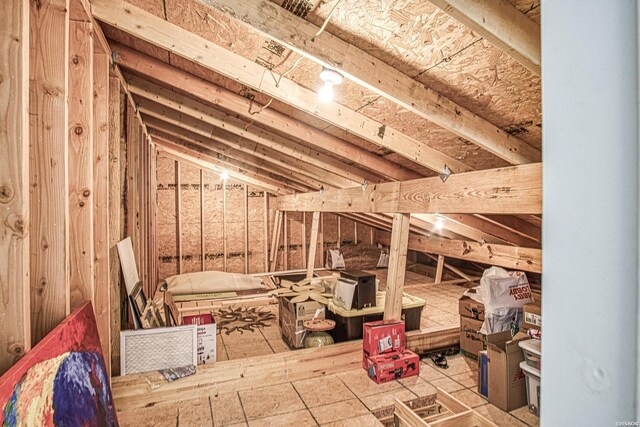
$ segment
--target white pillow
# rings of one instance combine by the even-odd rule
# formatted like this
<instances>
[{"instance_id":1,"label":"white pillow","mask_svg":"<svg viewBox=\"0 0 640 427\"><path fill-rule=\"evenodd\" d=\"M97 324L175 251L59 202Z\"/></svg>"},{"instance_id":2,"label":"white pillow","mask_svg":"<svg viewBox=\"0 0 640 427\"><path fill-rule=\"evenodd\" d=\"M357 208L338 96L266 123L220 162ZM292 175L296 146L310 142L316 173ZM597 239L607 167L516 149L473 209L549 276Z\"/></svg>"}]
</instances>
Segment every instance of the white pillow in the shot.
<instances>
[{"instance_id":1,"label":"white pillow","mask_svg":"<svg viewBox=\"0 0 640 427\"><path fill-rule=\"evenodd\" d=\"M262 280L256 277L243 274L214 271L206 271L204 272L198 272L182 274L170 277L165 279L168 286L168 291L175 295L214 293L260 289L265 289Z\"/></svg>"}]
</instances>

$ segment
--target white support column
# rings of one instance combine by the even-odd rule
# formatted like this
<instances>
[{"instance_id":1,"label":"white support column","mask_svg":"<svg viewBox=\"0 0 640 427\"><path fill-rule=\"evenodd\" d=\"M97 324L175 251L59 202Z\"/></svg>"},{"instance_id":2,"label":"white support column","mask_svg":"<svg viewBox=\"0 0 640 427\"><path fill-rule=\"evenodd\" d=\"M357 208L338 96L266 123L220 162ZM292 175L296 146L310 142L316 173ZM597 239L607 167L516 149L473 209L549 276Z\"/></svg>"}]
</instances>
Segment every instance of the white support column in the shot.
<instances>
[{"instance_id":1,"label":"white support column","mask_svg":"<svg viewBox=\"0 0 640 427\"><path fill-rule=\"evenodd\" d=\"M543 259L544 273L543 287L544 339L542 350L541 424L549 426L587 425L614 425L618 422L638 421L638 218L638 6L636 1L563 0L542 2L543 157Z\"/></svg>"}]
</instances>

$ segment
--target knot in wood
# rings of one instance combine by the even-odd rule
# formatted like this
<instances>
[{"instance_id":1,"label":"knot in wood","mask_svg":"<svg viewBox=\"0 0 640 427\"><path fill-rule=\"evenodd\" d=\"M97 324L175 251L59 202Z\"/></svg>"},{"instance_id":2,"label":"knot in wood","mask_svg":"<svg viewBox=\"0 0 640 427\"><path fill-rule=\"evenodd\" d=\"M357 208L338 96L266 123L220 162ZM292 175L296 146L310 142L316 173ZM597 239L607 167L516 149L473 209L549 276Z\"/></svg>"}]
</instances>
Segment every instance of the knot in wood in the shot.
<instances>
[{"instance_id":1,"label":"knot in wood","mask_svg":"<svg viewBox=\"0 0 640 427\"><path fill-rule=\"evenodd\" d=\"M85 189L82 194L83 194L84 197L89 197L90 195L90 191L87 189Z\"/></svg>"},{"instance_id":2,"label":"knot in wood","mask_svg":"<svg viewBox=\"0 0 640 427\"><path fill-rule=\"evenodd\" d=\"M72 61L72 62L74 65L78 65L80 61L79 60L78 56L77 55L73 56Z\"/></svg>"},{"instance_id":3,"label":"knot in wood","mask_svg":"<svg viewBox=\"0 0 640 427\"><path fill-rule=\"evenodd\" d=\"M42 278L39 283L39 286L36 290L36 292L38 296L42 296L45 292L47 286L47 282L45 278Z\"/></svg>"},{"instance_id":4,"label":"knot in wood","mask_svg":"<svg viewBox=\"0 0 640 427\"><path fill-rule=\"evenodd\" d=\"M85 205L84 201L80 201L79 204L80 207L84 207Z\"/></svg>"},{"instance_id":5,"label":"knot in wood","mask_svg":"<svg viewBox=\"0 0 640 427\"><path fill-rule=\"evenodd\" d=\"M14 355L17 356L21 356L23 355L25 351L24 346L18 343L14 343L9 346L8 351L9 353Z\"/></svg>"},{"instance_id":6,"label":"knot in wood","mask_svg":"<svg viewBox=\"0 0 640 427\"><path fill-rule=\"evenodd\" d=\"M14 195L14 191L11 187L6 185L2 185L1 187L0 185L0 203L8 203L12 200Z\"/></svg>"},{"instance_id":7,"label":"knot in wood","mask_svg":"<svg viewBox=\"0 0 640 427\"><path fill-rule=\"evenodd\" d=\"M81 135L83 133L83 129L82 126L76 126L74 129L74 133L77 135Z\"/></svg>"}]
</instances>

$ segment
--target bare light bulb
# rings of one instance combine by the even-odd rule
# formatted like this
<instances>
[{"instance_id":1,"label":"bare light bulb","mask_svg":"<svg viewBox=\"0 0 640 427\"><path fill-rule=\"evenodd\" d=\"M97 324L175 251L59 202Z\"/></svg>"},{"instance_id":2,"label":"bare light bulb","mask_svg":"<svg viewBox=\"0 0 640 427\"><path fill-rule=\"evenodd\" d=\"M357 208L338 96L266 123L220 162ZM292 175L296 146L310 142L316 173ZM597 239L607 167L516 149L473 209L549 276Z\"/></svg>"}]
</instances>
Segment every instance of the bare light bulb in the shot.
<instances>
[{"instance_id":1,"label":"bare light bulb","mask_svg":"<svg viewBox=\"0 0 640 427\"><path fill-rule=\"evenodd\" d=\"M334 89L333 91L334 84L330 81L326 81L323 86L318 93L318 98L323 102L327 103L332 101L334 96Z\"/></svg>"},{"instance_id":2,"label":"bare light bulb","mask_svg":"<svg viewBox=\"0 0 640 427\"><path fill-rule=\"evenodd\" d=\"M436 219L434 226L436 230L442 230L444 227L444 218L439 216Z\"/></svg>"},{"instance_id":3,"label":"bare light bulb","mask_svg":"<svg viewBox=\"0 0 640 427\"><path fill-rule=\"evenodd\" d=\"M226 181L228 177L228 174L226 170L223 170L220 174L220 178L221 180Z\"/></svg>"}]
</instances>

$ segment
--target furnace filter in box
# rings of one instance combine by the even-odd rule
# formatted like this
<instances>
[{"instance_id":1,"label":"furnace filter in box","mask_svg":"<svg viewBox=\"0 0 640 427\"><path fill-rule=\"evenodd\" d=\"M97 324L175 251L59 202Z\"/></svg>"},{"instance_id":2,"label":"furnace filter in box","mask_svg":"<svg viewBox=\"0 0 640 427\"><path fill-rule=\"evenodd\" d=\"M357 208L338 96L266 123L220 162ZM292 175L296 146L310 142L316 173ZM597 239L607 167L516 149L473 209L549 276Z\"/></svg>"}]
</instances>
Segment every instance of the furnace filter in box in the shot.
<instances>
[{"instance_id":1,"label":"furnace filter in box","mask_svg":"<svg viewBox=\"0 0 640 427\"><path fill-rule=\"evenodd\" d=\"M188 325L189 324L197 325L198 360L198 364L203 364L214 363L216 360L216 326L214 318L211 314L200 314L202 315L187 316L183 316L183 324Z\"/></svg>"}]
</instances>

